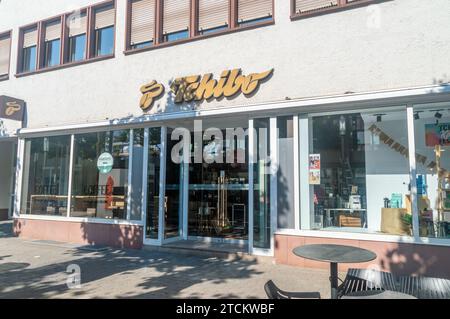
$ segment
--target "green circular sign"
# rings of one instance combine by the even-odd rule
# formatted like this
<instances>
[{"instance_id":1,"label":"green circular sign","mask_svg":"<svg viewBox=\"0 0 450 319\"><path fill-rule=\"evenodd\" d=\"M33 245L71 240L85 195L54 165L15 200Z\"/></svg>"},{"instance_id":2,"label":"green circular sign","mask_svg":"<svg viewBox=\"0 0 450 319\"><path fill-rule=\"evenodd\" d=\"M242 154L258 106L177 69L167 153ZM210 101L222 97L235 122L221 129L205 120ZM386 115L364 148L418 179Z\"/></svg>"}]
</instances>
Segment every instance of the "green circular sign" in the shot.
<instances>
[{"instance_id":1,"label":"green circular sign","mask_svg":"<svg viewBox=\"0 0 450 319\"><path fill-rule=\"evenodd\" d=\"M104 174L111 172L111 171L113 167L114 160L112 155L109 153L104 153L100 155L97 162L97 166L99 171Z\"/></svg>"}]
</instances>

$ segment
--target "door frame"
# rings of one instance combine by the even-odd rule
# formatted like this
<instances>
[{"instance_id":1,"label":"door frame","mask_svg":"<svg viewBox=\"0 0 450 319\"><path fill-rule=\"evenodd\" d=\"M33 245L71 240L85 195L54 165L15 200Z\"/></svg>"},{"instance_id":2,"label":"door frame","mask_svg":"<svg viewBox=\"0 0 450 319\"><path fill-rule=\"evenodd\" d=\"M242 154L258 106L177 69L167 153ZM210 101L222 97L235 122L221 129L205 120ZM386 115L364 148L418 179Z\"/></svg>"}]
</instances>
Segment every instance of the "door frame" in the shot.
<instances>
[{"instance_id":1,"label":"door frame","mask_svg":"<svg viewBox=\"0 0 450 319\"><path fill-rule=\"evenodd\" d=\"M8 211L8 219L12 219L14 212L15 199L16 195L15 193L16 177L16 171L18 162L17 155L18 143L16 139L11 142L12 146L12 155L11 153L12 161L11 173L10 190L10 197Z\"/></svg>"}]
</instances>

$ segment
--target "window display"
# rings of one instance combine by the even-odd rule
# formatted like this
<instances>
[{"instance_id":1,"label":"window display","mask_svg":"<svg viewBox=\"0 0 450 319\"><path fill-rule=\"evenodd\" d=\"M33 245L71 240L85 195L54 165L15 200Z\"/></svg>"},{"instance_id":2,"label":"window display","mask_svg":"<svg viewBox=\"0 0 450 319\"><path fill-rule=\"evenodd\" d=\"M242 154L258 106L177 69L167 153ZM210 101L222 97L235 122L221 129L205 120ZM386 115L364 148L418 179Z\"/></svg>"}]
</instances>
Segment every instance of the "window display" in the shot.
<instances>
[{"instance_id":1,"label":"window display","mask_svg":"<svg viewBox=\"0 0 450 319\"><path fill-rule=\"evenodd\" d=\"M114 219L127 219L127 211L128 174L129 156L129 130L99 132L84 134L76 134L74 137L74 152L72 186L71 217L84 217Z\"/></svg>"},{"instance_id":2,"label":"window display","mask_svg":"<svg viewBox=\"0 0 450 319\"><path fill-rule=\"evenodd\" d=\"M24 162L21 211L22 214L50 215L59 216L67 216L67 210L68 183L69 175L69 164L70 136L59 136L55 137L47 137L27 139L25 142L25 158Z\"/></svg>"},{"instance_id":3,"label":"window display","mask_svg":"<svg viewBox=\"0 0 450 319\"><path fill-rule=\"evenodd\" d=\"M311 227L317 229L357 232L370 232L408 235L412 235L411 210L409 203L409 165L407 149L408 144L407 133L406 110L392 111L383 110L383 113L373 111L335 115L314 116L310 117L310 148L309 165L310 201L312 206Z\"/></svg>"},{"instance_id":4,"label":"window display","mask_svg":"<svg viewBox=\"0 0 450 319\"><path fill-rule=\"evenodd\" d=\"M419 212L419 222L420 226L419 235L422 237L430 237L449 238L450 210L450 103L441 103L437 104L419 105L414 106L414 125L416 152L422 156L416 163L417 169L417 204Z\"/></svg>"}]
</instances>

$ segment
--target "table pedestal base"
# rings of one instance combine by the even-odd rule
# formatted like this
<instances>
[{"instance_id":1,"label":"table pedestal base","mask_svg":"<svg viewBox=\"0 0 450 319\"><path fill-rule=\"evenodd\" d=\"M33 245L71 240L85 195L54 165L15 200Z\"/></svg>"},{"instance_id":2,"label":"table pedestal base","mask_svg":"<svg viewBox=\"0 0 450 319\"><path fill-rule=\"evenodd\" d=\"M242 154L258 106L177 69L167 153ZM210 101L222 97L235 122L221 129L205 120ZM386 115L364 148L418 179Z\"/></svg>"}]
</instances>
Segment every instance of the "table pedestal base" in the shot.
<instances>
[{"instance_id":1,"label":"table pedestal base","mask_svg":"<svg viewBox=\"0 0 450 319\"><path fill-rule=\"evenodd\" d=\"M339 264L331 262L333 263L330 263L330 274L331 292L331 299L338 299L338 265Z\"/></svg>"}]
</instances>

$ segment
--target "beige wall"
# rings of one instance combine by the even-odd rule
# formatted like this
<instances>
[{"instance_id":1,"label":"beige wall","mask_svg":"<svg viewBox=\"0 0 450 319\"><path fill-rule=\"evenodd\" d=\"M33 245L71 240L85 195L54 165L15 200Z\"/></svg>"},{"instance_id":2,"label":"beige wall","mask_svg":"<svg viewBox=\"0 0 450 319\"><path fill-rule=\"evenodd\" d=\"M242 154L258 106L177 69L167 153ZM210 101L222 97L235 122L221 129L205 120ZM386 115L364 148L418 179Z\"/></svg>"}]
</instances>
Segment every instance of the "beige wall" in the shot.
<instances>
[{"instance_id":1,"label":"beige wall","mask_svg":"<svg viewBox=\"0 0 450 319\"><path fill-rule=\"evenodd\" d=\"M418 275L442 278L450 278L450 274L448 266L450 262L449 248L445 246L434 246L401 242L386 242L367 240L357 240L301 236L275 235L275 253L274 255L276 263L309 268L314 268L329 269L329 263L314 261L298 257L291 251L298 246L314 244L327 244L348 245L370 250L376 254L377 258L370 262L355 264L339 264L339 271L344 272L351 268L373 269L391 272L397 275Z\"/></svg>"},{"instance_id":2,"label":"beige wall","mask_svg":"<svg viewBox=\"0 0 450 319\"><path fill-rule=\"evenodd\" d=\"M399 0L387 1L375 6L357 8L291 22L289 0L276 1L275 16L275 25L159 49L129 56L123 55L125 32L125 0L118 0L116 55L114 59L21 78L12 77L9 81L0 82L0 93L18 97L28 101L28 127L35 127L90 122L141 114L138 103L140 97L139 86L153 79L167 84L173 77L211 72L217 75L225 69L241 67L245 73L257 72L275 67L274 77L250 99L241 96L236 99L205 103L199 107L209 108L297 98L429 85L441 81L448 82L450 77L450 0ZM15 73L18 32L20 26L99 1L87 0L3 0L0 5L0 31L13 29L13 52L11 73ZM162 99L159 106L161 111L166 109L166 100Z\"/></svg>"}]
</instances>

